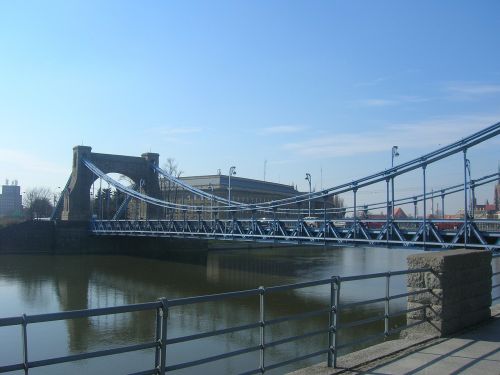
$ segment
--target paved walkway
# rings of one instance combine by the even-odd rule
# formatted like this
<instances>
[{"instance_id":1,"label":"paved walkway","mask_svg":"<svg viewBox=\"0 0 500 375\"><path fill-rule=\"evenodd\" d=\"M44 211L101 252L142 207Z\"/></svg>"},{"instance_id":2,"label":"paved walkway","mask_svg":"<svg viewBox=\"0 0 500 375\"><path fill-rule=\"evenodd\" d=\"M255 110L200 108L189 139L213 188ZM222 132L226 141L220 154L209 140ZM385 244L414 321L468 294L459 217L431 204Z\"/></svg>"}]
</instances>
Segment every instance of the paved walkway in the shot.
<instances>
[{"instance_id":1,"label":"paved walkway","mask_svg":"<svg viewBox=\"0 0 500 375\"><path fill-rule=\"evenodd\" d=\"M370 374L377 375L400 374L463 374L500 375L500 308L498 304L492 311L493 319L490 321L459 335L449 338L435 339L404 351L357 367L353 367L344 362L344 369L328 369L323 365L319 365L297 371L295 374L308 375L312 374L325 375L342 373L347 374Z\"/></svg>"}]
</instances>

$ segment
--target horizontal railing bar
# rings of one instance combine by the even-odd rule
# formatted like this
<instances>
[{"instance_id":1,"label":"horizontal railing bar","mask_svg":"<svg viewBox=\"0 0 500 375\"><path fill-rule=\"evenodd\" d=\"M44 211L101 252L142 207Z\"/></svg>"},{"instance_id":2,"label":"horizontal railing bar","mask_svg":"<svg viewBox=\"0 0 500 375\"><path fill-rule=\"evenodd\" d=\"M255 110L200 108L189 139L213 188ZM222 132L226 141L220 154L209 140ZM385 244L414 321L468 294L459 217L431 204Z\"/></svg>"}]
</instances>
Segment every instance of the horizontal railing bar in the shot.
<instances>
[{"instance_id":1,"label":"horizontal railing bar","mask_svg":"<svg viewBox=\"0 0 500 375\"><path fill-rule=\"evenodd\" d=\"M331 311L331 309L329 308L323 308L325 309L316 310L308 312L292 315L285 316L273 319L267 320L265 321L265 325L272 325L281 323L286 321L297 320L303 319L320 315Z\"/></svg>"},{"instance_id":2,"label":"horizontal railing bar","mask_svg":"<svg viewBox=\"0 0 500 375\"><path fill-rule=\"evenodd\" d=\"M379 333L372 335L367 336L363 338L346 343L336 347L337 352L338 350L346 347L350 347L354 345L360 344L366 342L372 341L380 337L384 337L385 335L384 331L383 333Z\"/></svg>"},{"instance_id":3,"label":"horizontal railing bar","mask_svg":"<svg viewBox=\"0 0 500 375\"><path fill-rule=\"evenodd\" d=\"M269 365L265 367L266 371L281 367L299 361L307 359L321 355L329 352L329 349L325 349L305 355L288 360Z\"/></svg>"},{"instance_id":4,"label":"horizontal railing bar","mask_svg":"<svg viewBox=\"0 0 500 375\"><path fill-rule=\"evenodd\" d=\"M331 278L327 279L325 279L314 281L300 283L283 285L268 287L265 289L266 293L269 292L273 292L287 290L296 289L314 286L328 284L329 284L335 281Z\"/></svg>"},{"instance_id":5,"label":"horizontal railing bar","mask_svg":"<svg viewBox=\"0 0 500 375\"><path fill-rule=\"evenodd\" d=\"M431 306L427 304L428 305L424 305L412 308L411 309L401 310L397 312L392 313L387 316L390 318L395 317L404 314L408 314L406 313L422 310Z\"/></svg>"},{"instance_id":6,"label":"horizontal railing bar","mask_svg":"<svg viewBox=\"0 0 500 375\"><path fill-rule=\"evenodd\" d=\"M397 299L414 295L422 294L427 292L431 292L431 289L430 289L426 288L428 289L423 289L421 290L404 293L390 296L389 298L390 300Z\"/></svg>"},{"instance_id":7,"label":"horizontal railing bar","mask_svg":"<svg viewBox=\"0 0 500 375\"><path fill-rule=\"evenodd\" d=\"M500 275L500 271L493 273L492 276Z\"/></svg>"},{"instance_id":8,"label":"horizontal railing bar","mask_svg":"<svg viewBox=\"0 0 500 375\"><path fill-rule=\"evenodd\" d=\"M60 357L51 358L43 360L39 360L28 363L28 367L32 368L69 362L86 359L112 355L113 355L152 348L159 346L157 342L150 342L146 343L116 348L101 350L93 352L82 353L78 354Z\"/></svg>"},{"instance_id":9,"label":"horizontal railing bar","mask_svg":"<svg viewBox=\"0 0 500 375\"><path fill-rule=\"evenodd\" d=\"M382 272L380 273L376 273L364 275L359 275L351 276L341 277L341 281L344 282L349 281L366 280L364 279L380 278L385 277L390 273L386 272Z\"/></svg>"},{"instance_id":10,"label":"horizontal railing bar","mask_svg":"<svg viewBox=\"0 0 500 375\"><path fill-rule=\"evenodd\" d=\"M377 316L364 319L338 325L337 330L348 328L350 328L374 322L383 320L385 317L385 315L377 315Z\"/></svg>"},{"instance_id":11,"label":"horizontal railing bar","mask_svg":"<svg viewBox=\"0 0 500 375\"><path fill-rule=\"evenodd\" d=\"M405 329L408 329L421 324L427 322L426 320L422 320L409 324L405 325L400 327L394 328L389 331L389 335L399 332Z\"/></svg>"},{"instance_id":12,"label":"horizontal railing bar","mask_svg":"<svg viewBox=\"0 0 500 375\"><path fill-rule=\"evenodd\" d=\"M81 310L76 310L61 312L42 314L26 316L26 323L32 323L47 322L52 321L69 319L82 318L94 316L107 315L140 311L154 310L162 306L161 302L156 301L154 302L142 303L138 304L118 306L110 307Z\"/></svg>"},{"instance_id":13,"label":"horizontal railing bar","mask_svg":"<svg viewBox=\"0 0 500 375\"><path fill-rule=\"evenodd\" d=\"M492 298L492 302L493 301L500 299L500 296L496 296L498 297Z\"/></svg>"},{"instance_id":14,"label":"horizontal railing bar","mask_svg":"<svg viewBox=\"0 0 500 375\"><path fill-rule=\"evenodd\" d=\"M23 370L24 368L24 364L22 363L18 363L20 364L15 364L4 366L0 366L0 373L16 371L17 370Z\"/></svg>"},{"instance_id":15,"label":"horizontal railing bar","mask_svg":"<svg viewBox=\"0 0 500 375\"><path fill-rule=\"evenodd\" d=\"M262 374L262 370L259 368L252 370L237 374L240 375L247 375Z\"/></svg>"},{"instance_id":16,"label":"horizontal railing bar","mask_svg":"<svg viewBox=\"0 0 500 375\"><path fill-rule=\"evenodd\" d=\"M294 336L289 337L271 342L265 344L265 347L272 347L280 345L286 343L299 340L304 338L313 336L326 333L330 331L326 329L320 329L322 330L318 330L310 332L305 334Z\"/></svg>"},{"instance_id":17,"label":"horizontal railing bar","mask_svg":"<svg viewBox=\"0 0 500 375\"><path fill-rule=\"evenodd\" d=\"M5 318L0 318L0 327L7 326L19 325L23 323L23 318L21 317L9 317Z\"/></svg>"},{"instance_id":18,"label":"horizontal railing bar","mask_svg":"<svg viewBox=\"0 0 500 375\"><path fill-rule=\"evenodd\" d=\"M354 302L343 304L340 305L341 308L346 308L351 307L368 304L386 301L386 298L384 297L380 297L382 298L378 298L369 300Z\"/></svg>"},{"instance_id":19,"label":"horizontal railing bar","mask_svg":"<svg viewBox=\"0 0 500 375\"><path fill-rule=\"evenodd\" d=\"M500 284L495 284L497 285L493 285L492 288L493 289L499 287L500 287Z\"/></svg>"},{"instance_id":20,"label":"horizontal railing bar","mask_svg":"<svg viewBox=\"0 0 500 375\"><path fill-rule=\"evenodd\" d=\"M127 375L156 375L158 374L158 370L156 369L148 369L150 370L139 371L139 372L130 373Z\"/></svg>"},{"instance_id":21,"label":"horizontal railing bar","mask_svg":"<svg viewBox=\"0 0 500 375\"><path fill-rule=\"evenodd\" d=\"M431 268L421 268L417 269L410 269L406 270L394 271L389 272L390 274L390 276L396 276L400 275L417 273L426 272L430 272L432 271Z\"/></svg>"},{"instance_id":22,"label":"horizontal railing bar","mask_svg":"<svg viewBox=\"0 0 500 375\"><path fill-rule=\"evenodd\" d=\"M251 289L240 291L228 292L224 293L199 296L190 297L168 300L168 305L169 307L185 305L191 304L198 303L210 302L228 298L241 297L256 295L260 293L260 289L256 288L255 289Z\"/></svg>"},{"instance_id":23,"label":"horizontal railing bar","mask_svg":"<svg viewBox=\"0 0 500 375\"><path fill-rule=\"evenodd\" d=\"M260 350L260 344L259 346L255 346L234 351L213 356L208 357L193 361L186 362L174 365L168 366L166 367L166 371L172 371L195 366L227 358L248 353L255 351Z\"/></svg>"},{"instance_id":24,"label":"horizontal railing bar","mask_svg":"<svg viewBox=\"0 0 500 375\"><path fill-rule=\"evenodd\" d=\"M349 276L341 277L341 282L348 281L352 281L368 279L375 278L380 278L388 276L396 276L400 275L416 273L425 272L429 272L431 268L419 268L421 269L416 269L396 271L376 273L361 275ZM386 240L380 240L380 242L384 242Z\"/></svg>"},{"instance_id":25,"label":"horizontal railing bar","mask_svg":"<svg viewBox=\"0 0 500 375\"><path fill-rule=\"evenodd\" d=\"M259 327L262 325L258 322L240 326L217 330L196 334L168 339L167 338L166 345L173 344L205 338L234 332L246 330Z\"/></svg>"}]
</instances>

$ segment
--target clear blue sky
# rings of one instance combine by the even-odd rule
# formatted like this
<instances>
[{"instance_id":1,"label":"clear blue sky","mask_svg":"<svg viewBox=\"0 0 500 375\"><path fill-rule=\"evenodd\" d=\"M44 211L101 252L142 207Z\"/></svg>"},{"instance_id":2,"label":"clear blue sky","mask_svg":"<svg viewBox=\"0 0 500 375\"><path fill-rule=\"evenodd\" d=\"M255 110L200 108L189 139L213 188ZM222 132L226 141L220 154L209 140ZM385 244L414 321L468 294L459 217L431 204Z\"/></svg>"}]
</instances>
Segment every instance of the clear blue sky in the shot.
<instances>
[{"instance_id":1,"label":"clear blue sky","mask_svg":"<svg viewBox=\"0 0 500 375\"><path fill-rule=\"evenodd\" d=\"M186 175L212 174L236 165L238 176L261 179L267 159L267 180L298 184L299 189L306 190L305 172L310 172L316 188L327 187L389 167L391 145L400 145L400 161L408 160L500 120L500 1L485 1L198 1L4 1L0 2L0 178L18 179L24 189L34 186L63 186L70 172L72 147L82 143L93 147L95 152L137 155L147 151L159 152L163 161L173 156ZM496 171L500 153L499 140L489 143L471 155L473 177ZM429 171L431 186L437 188L461 181L461 167L458 161ZM408 179L400 190L413 195L419 185ZM368 201L379 194L376 188L359 196ZM491 199L490 187L482 196Z\"/></svg>"}]
</instances>

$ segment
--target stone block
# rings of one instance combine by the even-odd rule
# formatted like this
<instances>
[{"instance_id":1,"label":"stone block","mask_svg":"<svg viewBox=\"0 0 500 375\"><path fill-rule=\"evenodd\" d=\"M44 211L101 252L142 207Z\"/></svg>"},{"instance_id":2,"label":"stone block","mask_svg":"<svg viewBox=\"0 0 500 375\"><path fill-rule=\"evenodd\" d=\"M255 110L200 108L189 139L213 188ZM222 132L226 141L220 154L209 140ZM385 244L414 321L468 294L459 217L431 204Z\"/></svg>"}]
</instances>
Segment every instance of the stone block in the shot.
<instances>
[{"instance_id":1,"label":"stone block","mask_svg":"<svg viewBox=\"0 0 500 375\"><path fill-rule=\"evenodd\" d=\"M461 315L459 320L460 322L460 328L462 328L480 323L482 321L489 319L491 316L491 312L489 308L483 308L483 309L475 311L462 314Z\"/></svg>"},{"instance_id":2,"label":"stone block","mask_svg":"<svg viewBox=\"0 0 500 375\"><path fill-rule=\"evenodd\" d=\"M486 265L488 266L481 266L460 271L460 276L462 283L468 283L475 282L479 280L483 280L486 278L491 278L492 276L492 271L491 264Z\"/></svg>"},{"instance_id":3,"label":"stone block","mask_svg":"<svg viewBox=\"0 0 500 375\"><path fill-rule=\"evenodd\" d=\"M407 319L419 320L424 319L424 318L426 314L425 310L423 308L420 310L413 311L407 313ZM413 302L408 302L407 309L409 310L415 308L423 307L425 305L424 304Z\"/></svg>"},{"instance_id":4,"label":"stone block","mask_svg":"<svg viewBox=\"0 0 500 375\"><path fill-rule=\"evenodd\" d=\"M401 333L401 337L417 337L425 335L426 336L430 335L433 336L440 336L441 328L441 322L424 322L408 329L406 329ZM415 324L422 322L419 320L407 319L407 325Z\"/></svg>"},{"instance_id":5,"label":"stone block","mask_svg":"<svg viewBox=\"0 0 500 375\"><path fill-rule=\"evenodd\" d=\"M490 317L489 307L491 303L491 253L487 251L462 249L411 255L408 259L408 265L410 269L419 268L432 268L431 272L409 275L407 279L407 286L409 292L424 288L431 289L428 292L408 297L408 309L427 304L431 305L424 311L415 311L407 315L408 321L421 320L424 316L433 329L439 330L441 335L449 334Z\"/></svg>"},{"instance_id":6,"label":"stone block","mask_svg":"<svg viewBox=\"0 0 500 375\"><path fill-rule=\"evenodd\" d=\"M442 303L442 289L433 289L433 290L418 294L414 295L408 296L408 302L414 302L433 305L440 304ZM408 288L408 292L417 291L421 290L421 288Z\"/></svg>"},{"instance_id":7,"label":"stone block","mask_svg":"<svg viewBox=\"0 0 500 375\"><path fill-rule=\"evenodd\" d=\"M460 318L453 318L455 319L442 320L439 322L434 322L437 326L440 325L440 331L442 336L448 335L458 331L465 327L461 326Z\"/></svg>"},{"instance_id":8,"label":"stone block","mask_svg":"<svg viewBox=\"0 0 500 375\"><path fill-rule=\"evenodd\" d=\"M471 268L479 267L483 265L487 265L491 263L491 252L484 250L476 250L458 249L454 250L439 252L443 258L443 265L442 270L448 270L453 269L454 271L461 270L467 270Z\"/></svg>"},{"instance_id":9,"label":"stone block","mask_svg":"<svg viewBox=\"0 0 500 375\"><path fill-rule=\"evenodd\" d=\"M408 287L417 288L425 288L425 276L424 278L425 273L415 273L411 274L407 274L407 285Z\"/></svg>"},{"instance_id":10,"label":"stone block","mask_svg":"<svg viewBox=\"0 0 500 375\"><path fill-rule=\"evenodd\" d=\"M485 309L490 307L492 302L491 293L487 294L484 294L465 299L462 300L460 305L461 311L469 312L481 310Z\"/></svg>"},{"instance_id":11,"label":"stone block","mask_svg":"<svg viewBox=\"0 0 500 375\"><path fill-rule=\"evenodd\" d=\"M442 252L435 252L437 253L432 253L416 254L408 256L407 259L408 268L410 269L427 268L431 268L436 271L441 271L444 266L444 260L442 256L438 255Z\"/></svg>"},{"instance_id":12,"label":"stone block","mask_svg":"<svg viewBox=\"0 0 500 375\"><path fill-rule=\"evenodd\" d=\"M491 294L491 277L487 275L483 278L474 282L467 283L464 285L462 285L462 294L465 298L478 295L485 294Z\"/></svg>"},{"instance_id":13,"label":"stone block","mask_svg":"<svg viewBox=\"0 0 500 375\"><path fill-rule=\"evenodd\" d=\"M425 287L431 289L442 289L442 283L444 278L442 274L427 272L424 276L425 283Z\"/></svg>"}]
</instances>

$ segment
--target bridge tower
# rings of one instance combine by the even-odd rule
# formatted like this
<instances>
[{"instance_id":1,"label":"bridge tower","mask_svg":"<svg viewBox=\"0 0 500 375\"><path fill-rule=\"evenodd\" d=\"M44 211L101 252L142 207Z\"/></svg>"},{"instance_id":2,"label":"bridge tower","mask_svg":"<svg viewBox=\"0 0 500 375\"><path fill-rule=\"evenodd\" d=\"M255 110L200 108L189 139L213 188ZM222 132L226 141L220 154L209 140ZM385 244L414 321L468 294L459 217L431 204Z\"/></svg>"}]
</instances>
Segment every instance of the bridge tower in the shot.
<instances>
[{"instance_id":1,"label":"bridge tower","mask_svg":"<svg viewBox=\"0 0 500 375\"><path fill-rule=\"evenodd\" d=\"M129 177L138 186L143 181L142 186L146 195L157 198L161 198L158 175L151 167L151 164L159 165L159 154L155 153L145 153L138 157L107 154L93 153L91 147L87 146L74 146L73 151L72 172L66 187L63 193L63 205L61 215L61 220L78 221L88 221L91 215L90 204L90 189L97 177L87 168L83 162L84 159L92 163L104 173L118 173ZM157 207L148 206L141 207L141 211L147 218L155 218L159 215L160 211Z\"/></svg>"}]
</instances>

